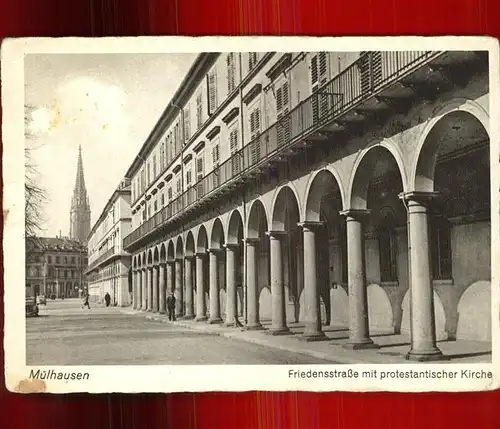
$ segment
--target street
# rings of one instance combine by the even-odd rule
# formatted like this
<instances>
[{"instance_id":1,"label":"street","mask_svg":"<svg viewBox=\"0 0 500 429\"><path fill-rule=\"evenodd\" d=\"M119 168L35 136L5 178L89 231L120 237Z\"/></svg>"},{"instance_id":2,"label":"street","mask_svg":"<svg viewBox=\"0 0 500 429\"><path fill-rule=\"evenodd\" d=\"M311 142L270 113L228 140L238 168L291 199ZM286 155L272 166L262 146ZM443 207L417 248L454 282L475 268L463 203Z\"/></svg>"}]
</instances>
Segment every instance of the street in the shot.
<instances>
[{"instance_id":1,"label":"street","mask_svg":"<svg viewBox=\"0 0 500 429\"><path fill-rule=\"evenodd\" d=\"M139 365L204 364L334 364L335 362L227 338L210 333L196 331L148 319L139 315L124 314L119 308L113 307L92 306L90 310L81 308L82 302L76 299L47 301L47 305L40 305L40 316L28 318L26 323L27 329L27 365Z\"/></svg>"}]
</instances>

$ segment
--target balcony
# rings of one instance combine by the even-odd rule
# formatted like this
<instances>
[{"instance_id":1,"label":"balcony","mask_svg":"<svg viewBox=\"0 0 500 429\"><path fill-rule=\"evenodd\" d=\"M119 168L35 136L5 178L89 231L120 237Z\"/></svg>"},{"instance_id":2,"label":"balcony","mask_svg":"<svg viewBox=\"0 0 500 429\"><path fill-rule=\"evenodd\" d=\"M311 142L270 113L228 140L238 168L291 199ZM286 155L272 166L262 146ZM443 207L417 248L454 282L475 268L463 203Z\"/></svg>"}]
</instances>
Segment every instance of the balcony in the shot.
<instances>
[{"instance_id":1,"label":"balcony","mask_svg":"<svg viewBox=\"0 0 500 429\"><path fill-rule=\"evenodd\" d=\"M107 250L99 256L91 263L89 265L86 270L86 273L88 273L109 259L116 254L119 254L120 252L119 246L113 246Z\"/></svg>"},{"instance_id":2,"label":"balcony","mask_svg":"<svg viewBox=\"0 0 500 429\"><path fill-rule=\"evenodd\" d=\"M133 250L159 229L165 233L174 228L181 218L221 195L238 187L265 171L270 165L300 153L300 148L305 145L327 140L337 132L353 133L362 128L362 124L371 119L407 109L418 99L435 97L439 92L456 85L463 85L477 67L478 61L484 66L484 58L481 54L471 52L393 51L389 52L368 52L341 73L320 88L241 149L128 235L123 241L124 249Z\"/></svg>"}]
</instances>

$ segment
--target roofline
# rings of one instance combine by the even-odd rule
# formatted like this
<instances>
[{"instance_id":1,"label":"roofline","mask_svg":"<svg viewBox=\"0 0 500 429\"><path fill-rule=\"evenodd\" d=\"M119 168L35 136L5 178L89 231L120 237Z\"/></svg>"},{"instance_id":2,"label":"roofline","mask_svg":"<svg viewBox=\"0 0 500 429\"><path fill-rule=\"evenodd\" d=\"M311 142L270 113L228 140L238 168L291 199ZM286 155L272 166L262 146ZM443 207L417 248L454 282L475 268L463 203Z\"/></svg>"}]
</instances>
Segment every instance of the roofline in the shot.
<instances>
[{"instance_id":1,"label":"roofline","mask_svg":"<svg viewBox=\"0 0 500 429\"><path fill-rule=\"evenodd\" d=\"M219 57L220 53L216 52L212 53L199 53L192 65L181 82L177 90L167 105L139 151L131 165L124 176L131 179L133 175L141 166L144 158L148 155L153 145L161 136L163 132L174 120L179 110L179 106L183 106L194 91L194 84L199 82L201 76L203 76Z\"/></svg>"}]
</instances>

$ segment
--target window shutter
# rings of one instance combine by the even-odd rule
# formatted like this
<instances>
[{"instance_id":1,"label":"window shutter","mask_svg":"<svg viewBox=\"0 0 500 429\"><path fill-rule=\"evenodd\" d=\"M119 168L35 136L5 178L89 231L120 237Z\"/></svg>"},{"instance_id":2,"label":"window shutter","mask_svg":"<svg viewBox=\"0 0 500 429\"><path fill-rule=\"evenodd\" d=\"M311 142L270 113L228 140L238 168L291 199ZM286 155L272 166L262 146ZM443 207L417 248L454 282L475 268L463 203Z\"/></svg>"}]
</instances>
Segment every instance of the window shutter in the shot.
<instances>
[{"instance_id":1,"label":"window shutter","mask_svg":"<svg viewBox=\"0 0 500 429\"><path fill-rule=\"evenodd\" d=\"M318 57L319 56L315 55L311 58L310 75L311 73L311 86L315 91L315 86L317 86L318 82Z\"/></svg>"},{"instance_id":2,"label":"window shutter","mask_svg":"<svg viewBox=\"0 0 500 429\"><path fill-rule=\"evenodd\" d=\"M203 100L202 98L202 94L200 93L197 97L196 104L197 102L197 127L198 129L201 128L203 122L202 113L202 104Z\"/></svg>"},{"instance_id":3,"label":"window shutter","mask_svg":"<svg viewBox=\"0 0 500 429\"><path fill-rule=\"evenodd\" d=\"M215 69L210 72L208 76L209 98L209 114L213 114L217 108L217 94L216 71Z\"/></svg>"},{"instance_id":4,"label":"window shutter","mask_svg":"<svg viewBox=\"0 0 500 429\"><path fill-rule=\"evenodd\" d=\"M189 107L186 107L184 111L184 130L186 141L191 138L190 125L190 111Z\"/></svg>"},{"instance_id":5,"label":"window shutter","mask_svg":"<svg viewBox=\"0 0 500 429\"><path fill-rule=\"evenodd\" d=\"M204 172L204 165L203 158L201 155L198 159L197 157L196 166L196 168L197 180L201 180L203 178Z\"/></svg>"},{"instance_id":6,"label":"window shutter","mask_svg":"<svg viewBox=\"0 0 500 429\"><path fill-rule=\"evenodd\" d=\"M257 57L257 53L255 52L250 52L249 55L249 71L250 71L254 68L257 63L258 58Z\"/></svg>"},{"instance_id":7,"label":"window shutter","mask_svg":"<svg viewBox=\"0 0 500 429\"><path fill-rule=\"evenodd\" d=\"M230 150L231 154L234 154L238 149L238 131L237 129L233 129L230 134Z\"/></svg>"},{"instance_id":8,"label":"window shutter","mask_svg":"<svg viewBox=\"0 0 500 429\"><path fill-rule=\"evenodd\" d=\"M229 53L227 57L227 61L228 83L228 93L231 93L235 88L235 68L234 57L234 53Z\"/></svg>"}]
</instances>

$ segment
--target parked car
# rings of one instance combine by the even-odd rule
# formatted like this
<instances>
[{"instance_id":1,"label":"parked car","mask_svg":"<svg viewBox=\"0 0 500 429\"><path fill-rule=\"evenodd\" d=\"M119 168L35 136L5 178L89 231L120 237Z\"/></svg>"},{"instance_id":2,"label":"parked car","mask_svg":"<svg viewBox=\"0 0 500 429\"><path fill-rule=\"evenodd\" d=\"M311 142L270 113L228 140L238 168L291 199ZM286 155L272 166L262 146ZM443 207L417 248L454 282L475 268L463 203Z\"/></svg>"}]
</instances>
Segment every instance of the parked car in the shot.
<instances>
[{"instance_id":1,"label":"parked car","mask_svg":"<svg viewBox=\"0 0 500 429\"><path fill-rule=\"evenodd\" d=\"M26 317L38 316L39 312L39 309L37 301L34 297L26 297L25 302L25 313Z\"/></svg>"},{"instance_id":2,"label":"parked car","mask_svg":"<svg viewBox=\"0 0 500 429\"><path fill-rule=\"evenodd\" d=\"M39 305L46 305L47 303L47 301L45 295L40 295L37 297L37 301Z\"/></svg>"}]
</instances>

